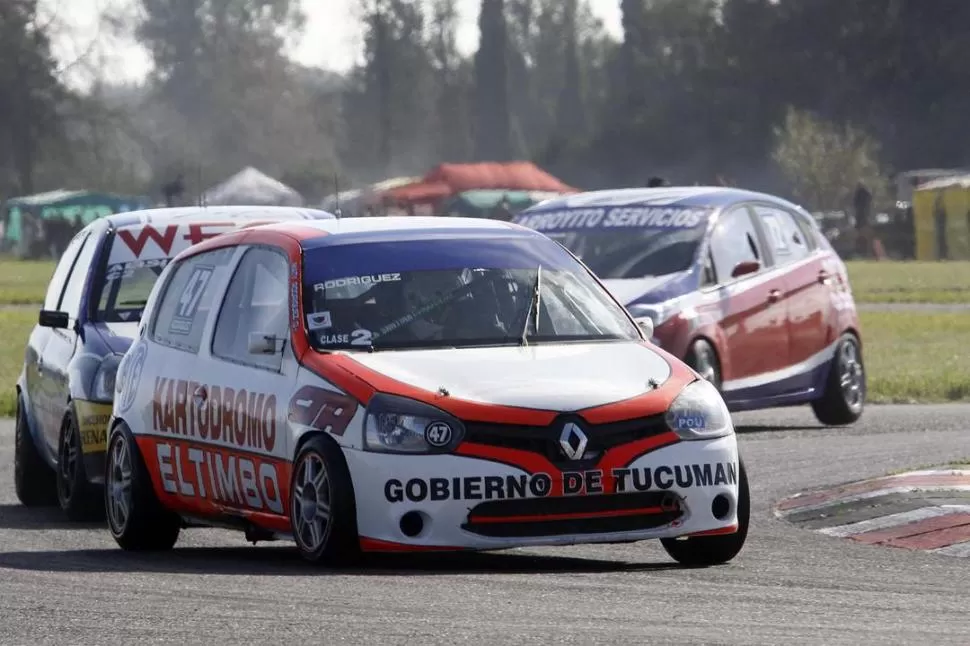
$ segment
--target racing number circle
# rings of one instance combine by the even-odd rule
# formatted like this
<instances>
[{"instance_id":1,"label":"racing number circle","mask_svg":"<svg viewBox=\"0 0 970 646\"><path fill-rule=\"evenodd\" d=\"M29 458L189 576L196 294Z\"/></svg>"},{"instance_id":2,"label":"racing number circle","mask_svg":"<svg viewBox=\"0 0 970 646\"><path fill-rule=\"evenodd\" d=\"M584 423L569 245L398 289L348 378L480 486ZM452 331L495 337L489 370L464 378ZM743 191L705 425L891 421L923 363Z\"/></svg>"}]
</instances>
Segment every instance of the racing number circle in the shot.
<instances>
[{"instance_id":1,"label":"racing number circle","mask_svg":"<svg viewBox=\"0 0 970 646\"><path fill-rule=\"evenodd\" d=\"M447 423L442 421L436 421L429 423L425 430L425 438L427 443L431 446L438 448L446 446L450 443L453 434L451 426Z\"/></svg>"}]
</instances>

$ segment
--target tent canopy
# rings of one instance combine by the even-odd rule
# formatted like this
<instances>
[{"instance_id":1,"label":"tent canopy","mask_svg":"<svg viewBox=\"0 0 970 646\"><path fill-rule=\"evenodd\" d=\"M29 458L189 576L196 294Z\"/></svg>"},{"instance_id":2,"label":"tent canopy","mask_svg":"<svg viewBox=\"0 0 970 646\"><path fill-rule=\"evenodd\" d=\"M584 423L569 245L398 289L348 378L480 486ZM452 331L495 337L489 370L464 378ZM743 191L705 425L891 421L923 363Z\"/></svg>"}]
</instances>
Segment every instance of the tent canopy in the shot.
<instances>
[{"instance_id":1,"label":"tent canopy","mask_svg":"<svg viewBox=\"0 0 970 646\"><path fill-rule=\"evenodd\" d=\"M530 162L521 162L498 163L492 162L469 164L441 164L430 172L419 182L391 189L385 193L385 197L393 201L408 203L428 203L435 202L460 193L475 190L537 191L561 194L578 192L576 189L567 185Z\"/></svg>"},{"instance_id":2,"label":"tent canopy","mask_svg":"<svg viewBox=\"0 0 970 646\"><path fill-rule=\"evenodd\" d=\"M448 202L444 211L452 215L461 215L473 217L485 217L489 211L493 209L504 200L508 201L510 209L514 212L520 211L546 199L559 196L559 193L495 190L474 190L460 193Z\"/></svg>"},{"instance_id":3,"label":"tent canopy","mask_svg":"<svg viewBox=\"0 0 970 646\"><path fill-rule=\"evenodd\" d=\"M112 206L118 212L145 208L150 202L149 198L142 196L128 196L84 190L68 190L60 189L52 191L22 197L12 198L6 201L6 208L34 209L42 212L46 209L54 209L69 206L79 205L84 206Z\"/></svg>"},{"instance_id":4,"label":"tent canopy","mask_svg":"<svg viewBox=\"0 0 970 646\"><path fill-rule=\"evenodd\" d=\"M970 188L970 174L964 175L953 175L936 179L920 184L916 189L917 192L926 191L931 191L953 187L966 188Z\"/></svg>"},{"instance_id":5,"label":"tent canopy","mask_svg":"<svg viewBox=\"0 0 970 646\"><path fill-rule=\"evenodd\" d=\"M37 194L9 199L4 205L3 215L5 240L15 242L20 240L23 227L23 214L27 212L43 220L65 217L85 225L99 218L113 214L148 208L153 203L147 196L130 196L84 190L73 191L60 189Z\"/></svg>"},{"instance_id":6,"label":"tent canopy","mask_svg":"<svg viewBox=\"0 0 970 646\"><path fill-rule=\"evenodd\" d=\"M226 206L230 205L251 206L255 205L276 206L304 206L304 198L292 188L252 167L247 167L235 175L206 191L203 195L204 203L211 205Z\"/></svg>"},{"instance_id":7,"label":"tent canopy","mask_svg":"<svg viewBox=\"0 0 970 646\"><path fill-rule=\"evenodd\" d=\"M338 206L346 212L355 212L361 208L380 202L381 195L391 189L420 181L420 177L405 176L386 179L360 189L346 190L325 197L322 202L322 209L330 211L335 210Z\"/></svg>"}]
</instances>

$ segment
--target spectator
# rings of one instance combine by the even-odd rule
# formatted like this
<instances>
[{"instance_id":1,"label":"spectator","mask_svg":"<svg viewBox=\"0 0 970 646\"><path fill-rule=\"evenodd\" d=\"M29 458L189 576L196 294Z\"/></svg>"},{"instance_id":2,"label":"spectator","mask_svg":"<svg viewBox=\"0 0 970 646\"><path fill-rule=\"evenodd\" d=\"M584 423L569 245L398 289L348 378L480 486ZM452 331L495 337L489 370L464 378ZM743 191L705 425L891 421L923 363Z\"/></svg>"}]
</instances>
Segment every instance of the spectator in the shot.
<instances>
[{"instance_id":1,"label":"spectator","mask_svg":"<svg viewBox=\"0 0 970 646\"><path fill-rule=\"evenodd\" d=\"M862 257L868 257L871 240L871 222L872 194L863 182L859 181L857 185L853 198L854 208L855 224L857 232L857 253Z\"/></svg>"},{"instance_id":2,"label":"spectator","mask_svg":"<svg viewBox=\"0 0 970 646\"><path fill-rule=\"evenodd\" d=\"M182 173L179 173L174 181L165 184L162 188L162 192L165 198L166 204L169 207L175 206L177 199L181 199L185 192L184 177Z\"/></svg>"},{"instance_id":3,"label":"spectator","mask_svg":"<svg viewBox=\"0 0 970 646\"><path fill-rule=\"evenodd\" d=\"M660 187L668 187L672 185L665 178L654 176L649 179L647 185L649 188Z\"/></svg>"},{"instance_id":4,"label":"spectator","mask_svg":"<svg viewBox=\"0 0 970 646\"><path fill-rule=\"evenodd\" d=\"M510 201L507 195L504 195L500 202L496 206L493 210L492 219L504 221L511 221L514 216L511 210Z\"/></svg>"}]
</instances>

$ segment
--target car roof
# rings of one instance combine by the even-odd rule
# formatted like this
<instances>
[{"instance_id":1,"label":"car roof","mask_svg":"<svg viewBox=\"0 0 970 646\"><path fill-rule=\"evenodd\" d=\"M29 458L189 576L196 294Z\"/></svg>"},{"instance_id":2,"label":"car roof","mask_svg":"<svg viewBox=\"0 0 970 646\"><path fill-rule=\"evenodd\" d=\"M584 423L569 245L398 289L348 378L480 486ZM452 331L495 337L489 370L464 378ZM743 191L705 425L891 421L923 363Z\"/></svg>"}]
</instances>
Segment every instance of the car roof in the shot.
<instances>
[{"instance_id":1,"label":"car roof","mask_svg":"<svg viewBox=\"0 0 970 646\"><path fill-rule=\"evenodd\" d=\"M512 237L517 238L533 238L538 234L533 230L503 221L487 219L433 216L381 216L377 217L359 217L328 220L318 220L298 223L303 249L354 243L435 239ZM275 230L285 232L292 227L289 222L281 222L257 227L263 230ZM318 230L319 236L310 235L310 230Z\"/></svg>"},{"instance_id":2,"label":"car roof","mask_svg":"<svg viewBox=\"0 0 970 646\"><path fill-rule=\"evenodd\" d=\"M799 207L779 197L757 192L727 187L711 186L689 186L682 187L633 188L592 191L555 198L541 202L527 209L523 213L604 206L659 206L689 208L705 208L716 209L747 201L771 202L791 208Z\"/></svg>"},{"instance_id":3,"label":"car roof","mask_svg":"<svg viewBox=\"0 0 970 646\"><path fill-rule=\"evenodd\" d=\"M206 222L230 221L235 222L257 221L266 219L297 220L336 219L332 213L318 209L281 206L187 206L154 208L115 214L102 218L111 228L120 228L149 225L190 224Z\"/></svg>"}]
</instances>

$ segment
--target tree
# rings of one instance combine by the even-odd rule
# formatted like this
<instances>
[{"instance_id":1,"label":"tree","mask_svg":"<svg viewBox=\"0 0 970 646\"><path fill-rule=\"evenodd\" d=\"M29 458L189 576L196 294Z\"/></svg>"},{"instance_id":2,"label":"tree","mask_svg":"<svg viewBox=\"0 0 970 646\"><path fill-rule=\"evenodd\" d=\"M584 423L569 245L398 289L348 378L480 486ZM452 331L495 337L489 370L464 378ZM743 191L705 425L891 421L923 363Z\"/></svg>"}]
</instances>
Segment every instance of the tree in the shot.
<instances>
[{"instance_id":1,"label":"tree","mask_svg":"<svg viewBox=\"0 0 970 646\"><path fill-rule=\"evenodd\" d=\"M479 49L475 56L475 70L476 88L475 153L478 160L505 161L512 158L508 68L508 30L506 22L504 0L482 0L479 26L481 37Z\"/></svg>"},{"instance_id":2,"label":"tree","mask_svg":"<svg viewBox=\"0 0 970 646\"><path fill-rule=\"evenodd\" d=\"M556 124L560 132L584 134L587 126L582 84L577 18L578 0L566 0L563 4L564 14L563 25L565 68L562 88L560 92L557 108Z\"/></svg>"},{"instance_id":3,"label":"tree","mask_svg":"<svg viewBox=\"0 0 970 646\"><path fill-rule=\"evenodd\" d=\"M364 26L363 63L351 72L348 90L345 95L344 117L348 134L344 150L344 159L358 180L373 181L386 178L392 174L413 172L415 168L424 167L434 159L437 146L436 102L438 85L434 80L432 56L426 36L428 30L423 4L403 0L368 0L362 7Z\"/></svg>"},{"instance_id":4,"label":"tree","mask_svg":"<svg viewBox=\"0 0 970 646\"><path fill-rule=\"evenodd\" d=\"M772 157L787 178L796 197L809 208L817 210L846 210L851 206L853 192L859 182L865 185L872 194L874 204L884 203L888 194L886 176L879 164L880 149L878 143L864 132L852 126L839 127L824 121L809 113L789 108L783 125L775 129L776 142Z\"/></svg>"},{"instance_id":5,"label":"tree","mask_svg":"<svg viewBox=\"0 0 970 646\"><path fill-rule=\"evenodd\" d=\"M456 0L432 0L431 11L429 45L432 65L437 81L435 91L437 95L435 110L437 127L433 128L437 143L435 153L437 158L443 161L462 162L472 158L472 129L469 117L474 88L471 69L458 50L457 43L458 14Z\"/></svg>"},{"instance_id":6,"label":"tree","mask_svg":"<svg viewBox=\"0 0 970 646\"><path fill-rule=\"evenodd\" d=\"M61 116L58 111L67 95L56 74L57 67L51 53L49 39L42 26L37 23L37 0L6 0L0 4L0 116L0 179L7 175L7 183L13 185L12 192L22 194L35 193L35 175L42 147L63 136Z\"/></svg>"},{"instance_id":7,"label":"tree","mask_svg":"<svg viewBox=\"0 0 970 646\"><path fill-rule=\"evenodd\" d=\"M299 32L302 17L293 0L142 0L145 15L137 34L153 56L155 101L142 119L160 145L154 163L157 170L185 171L187 176L214 183L250 164L278 177L290 169L302 171L313 166L332 169L336 163L336 147L311 83L284 54L285 37Z\"/></svg>"}]
</instances>

